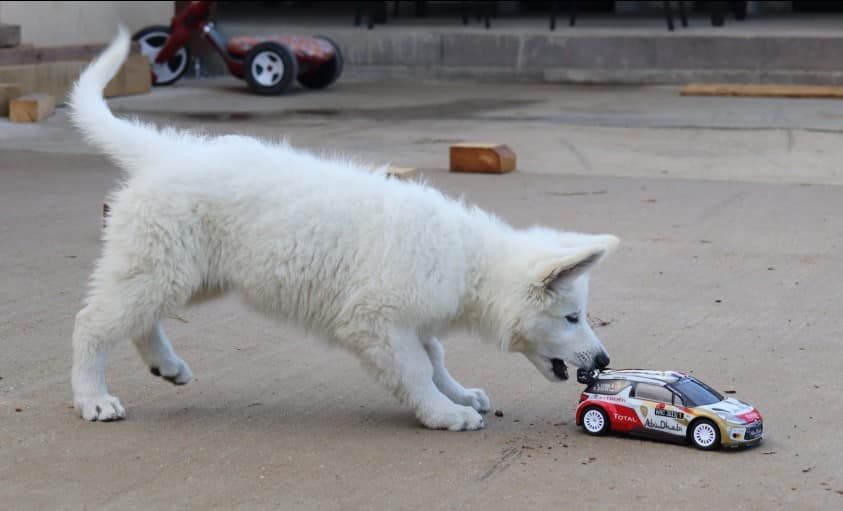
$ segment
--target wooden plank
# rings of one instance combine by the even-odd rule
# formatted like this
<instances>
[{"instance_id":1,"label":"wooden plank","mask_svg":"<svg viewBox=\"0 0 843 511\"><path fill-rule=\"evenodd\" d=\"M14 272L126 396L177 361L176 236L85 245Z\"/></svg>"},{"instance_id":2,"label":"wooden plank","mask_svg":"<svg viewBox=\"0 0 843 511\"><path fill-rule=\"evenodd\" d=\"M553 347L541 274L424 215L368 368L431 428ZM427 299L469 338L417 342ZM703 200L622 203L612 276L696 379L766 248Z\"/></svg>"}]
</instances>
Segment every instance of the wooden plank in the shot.
<instances>
[{"instance_id":1,"label":"wooden plank","mask_svg":"<svg viewBox=\"0 0 843 511\"><path fill-rule=\"evenodd\" d=\"M415 168L405 167L401 167L390 165L387 171L387 176L393 178L405 181L409 181L414 179L417 175L417 171Z\"/></svg>"},{"instance_id":2,"label":"wooden plank","mask_svg":"<svg viewBox=\"0 0 843 511\"><path fill-rule=\"evenodd\" d=\"M514 170L516 165L516 155L507 145L495 143L462 143L450 146L450 171L455 172L488 173L505 173Z\"/></svg>"},{"instance_id":3,"label":"wooden plank","mask_svg":"<svg viewBox=\"0 0 843 511\"><path fill-rule=\"evenodd\" d=\"M0 24L0 48L9 47L14 47L20 45L21 33L20 25Z\"/></svg>"},{"instance_id":4,"label":"wooden plank","mask_svg":"<svg viewBox=\"0 0 843 511\"><path fill-rule=\"evenodd\" d=\"M843 87L837 86L826 86L783 84L689 84L682 87L680 91L680 95L719 96L766 97L807 98L830 98L843 99Z\"/></svg>"},{"instance_id":5,"label":"wooden plank","mask_svg":"<svg viewBox=\"0 0 843 511\"><path fill-rule=\"evenodd\" d=\"M90 61L104 50L107 45L103 44L93 44L35 47L30 44L18 46L14 48L0 49L0 66L13 65L33 64L45 62L72 61ZM130 54L140 54L140 45L134 42Z\"/></svg>"},{"instance_id":6,"label":"wooden plank","mask_svg":"<svg viewBox=\"0 0 843 511\"><path fill-rule=\"evenodd\" d=\"M45 92L55 96L58 105L64 103L70 89L86 66L88 62L76 61L60 61L12 66L0 66L0 82L9 82L20 83L24 93L37 92ZM106 96L110 96L141 93L148 92L151 87L151 79L148 60L143 55L130 55L127 61L106 89Z\"/></svg>"},{"instance_id":7,"label":"wooden plank","mask_svg":"<svg viewBox=\"0 0 843 511\"><path fill-rule=\"evenodd\" d=\"M24 123L38 122L52 114L55 109L55 98L49 94L43 93L35 93L22 96L12 100L9 105L9 119L11 122Z\"/></svg>"},{"instance_id":8,"label":"wooden plank","mask_svg":"<svg viewBox=\"0 0 843 511\"><path fill-rule=\"evenodd\" d=\"M10 101L22 95L23 91L22 86L17 83L0 83L0 117L7 117L9 113L9 105Z\"/></svg>"}]
</instances>

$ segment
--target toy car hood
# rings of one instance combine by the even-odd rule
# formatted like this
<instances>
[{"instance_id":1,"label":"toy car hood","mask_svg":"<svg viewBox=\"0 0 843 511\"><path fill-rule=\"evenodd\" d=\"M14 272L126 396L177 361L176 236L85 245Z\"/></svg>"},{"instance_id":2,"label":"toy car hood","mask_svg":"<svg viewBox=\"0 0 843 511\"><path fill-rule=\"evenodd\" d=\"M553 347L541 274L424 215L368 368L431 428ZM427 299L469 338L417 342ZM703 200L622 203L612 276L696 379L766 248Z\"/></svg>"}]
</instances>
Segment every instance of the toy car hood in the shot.
<instances>
[{"instance_id":1,"label":"toy car hood","mask_svg":"<svg viewBox=\"0 0 843 511\"><path fill-rule=\"evenodd\" d=\"M699 406L695 408L707 410L716 413L724 413L736 416L749 422L762 418L753 405L744 402L733 398L727 398L722 401L712 404Z\"/></svg>"}]
</instances>

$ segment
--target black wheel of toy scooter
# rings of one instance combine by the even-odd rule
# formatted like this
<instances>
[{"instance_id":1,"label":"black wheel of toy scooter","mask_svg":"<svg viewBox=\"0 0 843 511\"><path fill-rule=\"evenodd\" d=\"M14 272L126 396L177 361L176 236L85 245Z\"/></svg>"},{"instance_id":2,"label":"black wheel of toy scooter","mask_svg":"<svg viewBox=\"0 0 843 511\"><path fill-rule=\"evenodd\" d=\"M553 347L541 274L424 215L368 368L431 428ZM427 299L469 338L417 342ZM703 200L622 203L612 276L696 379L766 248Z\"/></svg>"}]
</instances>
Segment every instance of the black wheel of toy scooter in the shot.
<instances>
[{"instance_id":1,"label":"black wheel of toy scooter","mask_svg":"<svg viewBox=\"0 0 843 511\"><path fill-rule=\"evenodd\" d=\"M586 433L596 436L602 436L609 432L610 428L609 418L605 411L598 407L594 406L590 406L583 411L582 422L582 426Z\"/></svg>"},{"instance_id":2,"label":"black wheel of toy scooter","mask_svg":"<svg viewBox=\"0 0 843 511\"><path fill-rule=\"evenodd\" d=\"M323 63L315 69L298 78L299 83L306 88L315 89L320 89L325 88L334 83L342 73L343 69L344 61L343 55L338 45L332 40L323 36L314 36L314 39L318 39L328 43L334 48L334 56L330 60Z\"/></svg>"},{"instance_id":3,"label":"black wheel of toy scooter","mask_svg":"<svg viewBox=\"0 0 843 511\"><path fill-rule=\"evenodd\" d=\"M155 63L155 58L166 42L170 34L170 28L166 26L150 26L142 29L133 35L132 39L139 43L141 51L150 61L153 78L153 85L158 86L169 85L179 80L186 72L189 66L190 58L189 50L186 45L181 48L165 63Z\"/></svg>"},{"instance_id":4,"label":"black wheel of toy scooter","mask_svg":"<svg viewBox=\"0 0 843 511\"><path fill-rule=\"evenodd\" d=\"M251 90L256 93L266 95L277 95L283 93L297 76L298 72L298 63L290 50L285 46L275 42L268 41L257 44L250 49L245 58L245 78Z\"/></svg>"},{"instance_id":5,"label":"black wheel of toy scooter","mask_svg":"<svg viewBox=\"0 0 843 511\"><path fill-rule=\"evenodd\" d=\"M718 426L713 422L707 419L700 419L691 425L688 435L689 439L694 446L702 450L714 450L719 448L721 440Z\"/></svg>"}]
</instances>

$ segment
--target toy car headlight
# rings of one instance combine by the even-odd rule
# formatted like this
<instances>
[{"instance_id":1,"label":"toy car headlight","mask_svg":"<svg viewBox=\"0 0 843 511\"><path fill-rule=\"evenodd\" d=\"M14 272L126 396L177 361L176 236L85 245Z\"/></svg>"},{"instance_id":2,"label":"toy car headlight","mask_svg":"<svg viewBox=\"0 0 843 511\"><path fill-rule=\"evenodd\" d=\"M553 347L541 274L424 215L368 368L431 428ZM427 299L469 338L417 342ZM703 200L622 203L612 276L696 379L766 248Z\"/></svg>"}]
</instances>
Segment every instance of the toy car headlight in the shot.
<instances>
[{"instance_id":1,"label":"toy car headlight","mask_svg":"<svg viewBox=\"0 0 843 511\"><path fill-rule=\"evenodd\" d=\"M731 414L718 412L717 415L724 420L731 423L736 424L742 425L746 424L746 421L736 416Z\"/></svg>"}]
</instances>

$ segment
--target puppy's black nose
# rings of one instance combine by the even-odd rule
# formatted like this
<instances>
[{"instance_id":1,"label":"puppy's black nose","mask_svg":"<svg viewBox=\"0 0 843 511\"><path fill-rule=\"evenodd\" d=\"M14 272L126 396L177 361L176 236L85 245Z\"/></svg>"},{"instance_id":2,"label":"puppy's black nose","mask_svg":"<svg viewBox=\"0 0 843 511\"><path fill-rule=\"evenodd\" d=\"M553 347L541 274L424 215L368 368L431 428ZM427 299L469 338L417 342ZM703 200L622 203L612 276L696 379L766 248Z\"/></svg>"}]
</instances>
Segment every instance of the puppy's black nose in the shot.
<instances>
[{"instance_id":1,"label":"puppy's black nose","mask_svg":"<svg viewBox=\"0 0 843 511\"><path fill-rule=\"evenodd\" d=\"M601 353L596 356L594 360L596 367L601 369L607 367L611 361L606 353Z\"/></svg>"}]
</instances>

